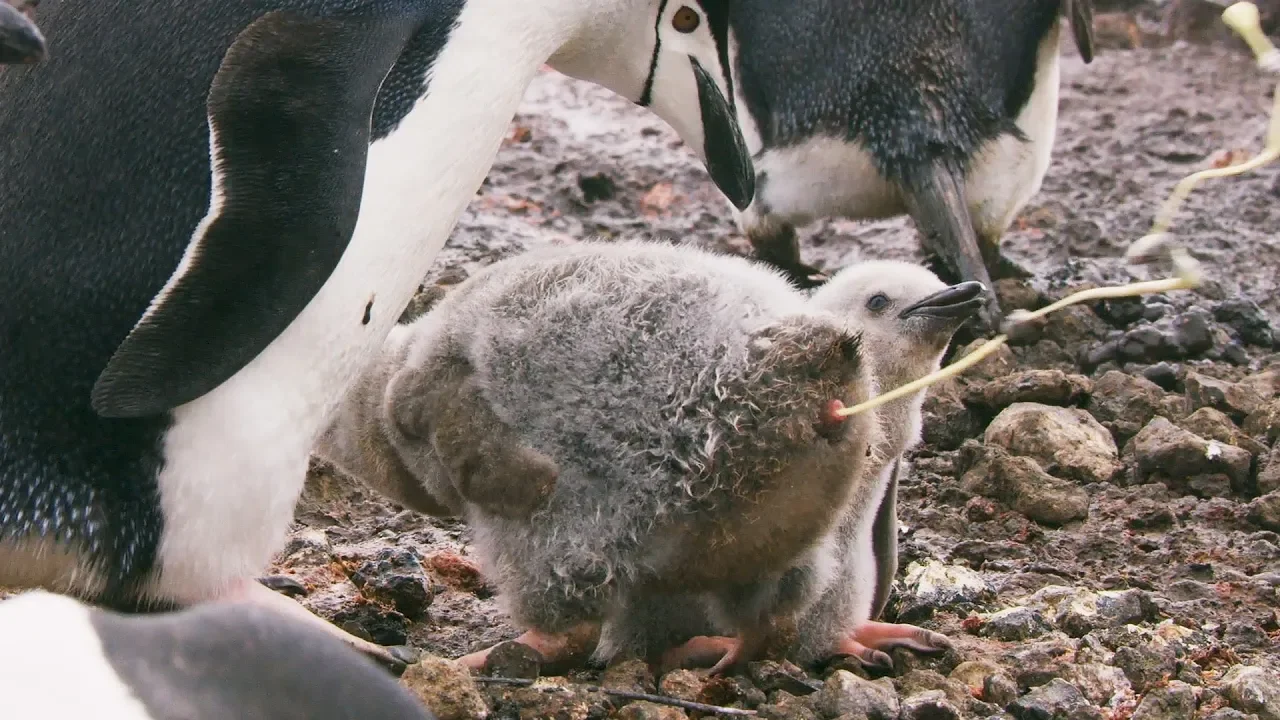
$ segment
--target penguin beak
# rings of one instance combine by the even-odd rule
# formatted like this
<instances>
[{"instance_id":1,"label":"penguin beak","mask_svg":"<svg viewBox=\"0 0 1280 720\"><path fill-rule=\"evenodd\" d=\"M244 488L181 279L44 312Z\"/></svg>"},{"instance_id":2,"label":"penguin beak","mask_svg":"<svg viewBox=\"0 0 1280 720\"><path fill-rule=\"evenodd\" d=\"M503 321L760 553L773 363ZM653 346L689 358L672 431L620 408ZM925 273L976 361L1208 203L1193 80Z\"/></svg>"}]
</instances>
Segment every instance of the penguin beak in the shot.
<instances>
[{"instance_id":1,"label":"penguin beak","mask_svg":"<svg viewBox=\"0 0 1280 720\"><path fill-rule=\"evenodd\" d=\"M45 39L36 25L24 14L10 5L0 0L0 64L35 63L44 59L47 51Z\"/></svg>"},{"instance_id":2,"label":"penguin beak","mask_svg":"<svg viewBox=\"0 0 1280 720\"><path fill-rule=\"evenodd\" d=\"M951 286L920 300L900 311L900 318L923 318L939 325L955 329L972 317L976 316L985 305L986 287L982 282L969 281Z\"/></svg>"},{"instance_id":3,"label":"penguin beak","mask_svg":"<svg viewBox=\"0 0 1280 720\"><path fill-rule=\"evenodd\" d=\"M709 174L720 189L739 210L745 210L753 201L755 190L755 177L754 166L732 108L712 77L701 65L695 57L689 56L696 79L704 137L704 153Z\"/></svg>"}]
</instances>

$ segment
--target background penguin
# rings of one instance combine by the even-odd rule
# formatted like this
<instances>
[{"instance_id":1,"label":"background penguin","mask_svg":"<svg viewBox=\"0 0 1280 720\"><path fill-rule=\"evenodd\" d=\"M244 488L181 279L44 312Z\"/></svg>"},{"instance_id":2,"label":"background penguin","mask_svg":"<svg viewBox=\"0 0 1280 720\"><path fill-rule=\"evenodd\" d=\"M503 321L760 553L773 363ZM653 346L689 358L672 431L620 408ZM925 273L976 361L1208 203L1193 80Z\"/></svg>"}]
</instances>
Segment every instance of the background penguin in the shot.
<instances>
[{"instance_id":1,"label":"background penguin","mask_svg":"<svg viewBox=\"0 0 1280 720\"><path fill-rule=\"evenodd\" d=\"M785 652L801 663L823 660L834 654L852 654L873 665L888 659L879 651L900 644L924 651L947 648L946 637L912 626L870 622L873 606L879 601L882 566L892 562L896 571L896 537L892 541L894 555L883 563L872 553L875 542L884 542L881 513L896 517L896 476L903 452L920 442L923 392L886 404L876 411L882 437L865 468L869 481L858 483L844 509L840 523L799 563L782 577L777 593L780 604L796 612L795 642ZM843 269L813 294L808 303L816 310L841 317L861 332L867 359L879 392L896 388L937 370L954 332L981 309L983 286L971 281L948 287L927 269L906 262L864 262ZM702 636L669 652L663 663L669 667L705 663L735 643L727 638Z\"/></svg>"},{"instance_id":2,"label":"background penguin","mask_svg":"<svg viewBox=\"0 0 1280 720\"><path fill-rule=\"evenodd\" d=\"M434 715L382 669L328 633L263 608L236 603L214 603L194 609L160 615L126 616L93 608L62 595L33 590L0 603L0 691L7 717L39 717L54 720L102 716L115 720L241 720L249 718L328 720L371 718L390 720L435 720Z\"/></svg>"},{"instance_id":3,"label":"background penguin","mask_svg":"<svg viewBox=\"0 0 1280 720\"><path fill-rule=\"evenodd\" d=\"M992 286L991 277L1020 272L999 255L999 239L1026 202L1037 192L1048 167L1056 130L1060 13L1068 16L1077 47L1087 63L1093 58L1092 0L800 0L781 9L773 0L739 0L732 8L740 118L758 173L755 201L738 219L760 257L782 268L794 280L807 288L826 278L801 261L794 227L822 217L883 218L909 212L921 233L926 253L941 260L947 274ZM992 297L990 321L1001 314Z\"/></svg>"},{"instance_id":4,"label":"background penguin","mask_svg":"<svg viewBox=\"0 0 1280 720\"><path fill-rule=\"evenodd\" d=\"M388 419L377 424L417 443L404 467L435 468L424 480L430 490L454 481L445 468L458 466L433 439L441 429L434 403L452 401L436 392L461 374L470 377L481 417L495 416L519 442L514 455L529 447L553 461L556 474L550 493L528 516L498 515L463 501L479 558L513 622L528 630L519 638L553 663L585 643L602 624L616 627L652 593L706 593L725 611L725 622L742 640L715 670L749 659L770 634L777 576L826 532L859 478L876 435L874 412L835 422L828 413L833 402L854 402L871 394L856 329L830 313L815 312L781 276L748 260L682 247L643 243L592 244L533 252L491 265L467 280L415 323L393 331L378 383L355 386L375 399L347 398L347 404L378 406ZM518 474L487 480L517 489L529 481ZM483 666L487 650L462 658L469 667ZM400 442L364 444L364 452L405 446ZM621 640L596 652L599 660L629 643ZM342 437L352 430L336 428L325 437ZM344 410L339 420L360 417Z\"/></svg>"},{"instance_id":5,"label":"background penguin","mask_svg":"<svg viewBox=\"0 0 1280 720\"><path fill-rule=\"evenodd\" d=\"M727 20L719 2L636 0L133 0L63 0L41 7L41 28L61 50L39 65L9 67L0 78L0 365L0 586L52 588L118 607L186 605L222 598L255 599L319 623L299 605L253 581L283 543L316 438L350 382L376 353L486 174L528 84L545 62L654 108L696 143L718 185L741 207L750 201L754 176L735 123L723 37ZM395 667L403 658L348 635L347 640Z\"/></svg>"},{"instance_id":6,"label":"background penguin","mask_svg":"<svg viewBox=\"0 0 1280 720\"><path fill-rule=\"evenodd\" d=\"M34 11L39 0L15 0L11 3L0 1L0 64L35 63L44 59L47 49L45 38L34 21Z\"/></svg>"}]
</instances>

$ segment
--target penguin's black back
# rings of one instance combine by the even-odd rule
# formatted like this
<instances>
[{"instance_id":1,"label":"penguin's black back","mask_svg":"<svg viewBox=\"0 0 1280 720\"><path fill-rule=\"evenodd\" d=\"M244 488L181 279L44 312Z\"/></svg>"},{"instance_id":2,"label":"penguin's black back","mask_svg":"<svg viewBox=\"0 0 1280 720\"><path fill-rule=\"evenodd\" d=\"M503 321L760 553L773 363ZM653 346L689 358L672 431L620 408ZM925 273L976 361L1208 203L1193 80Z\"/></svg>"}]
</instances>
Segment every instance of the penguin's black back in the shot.
<instances>
[{"instance_id":1,"label":"penguin's black back","mask_svg":"<svg viewBox=\"0 0 1280 720\"><path fill-rule=\"evenodd\" d=\"M197 225L208 209L211 188L206 96L225 51L242 29L268 11L282 9L318 14L398 5L392 0L44 0L39 20L51 54L41 65L9 67L0 76L0 365L0 539L36 535L81 545L104 565L110 585L103 600L130 596L154 564L163 524L155 479L162 465L161 441L171 416L105 420L91 410L90 393L100 372L177 267ZM447 38L464 0L414 0L418 6L438 6L441 19L416 36L383 86L374 115L374 138L387 134L407 112L430 65Z\"/></svg>"},{"instance_id":2,"label":"penguin's black back","mask_svg":"<svg viewBox=\"0 0 1280 720\"><path fill-rule=\"evenodd\" d=\"M1016 130L1014 120L1033 92L1037 50L1060 13L1059 0L798 0L780 12L774 0L738 0L731 21L739 45L738 77L749 112L756 120L765 147L785 147L822 133L863 143L887 178L906 182L928 162L940 160L960 171L967 167L969 158L988 140Z\"/></svg>"}]
</instances>

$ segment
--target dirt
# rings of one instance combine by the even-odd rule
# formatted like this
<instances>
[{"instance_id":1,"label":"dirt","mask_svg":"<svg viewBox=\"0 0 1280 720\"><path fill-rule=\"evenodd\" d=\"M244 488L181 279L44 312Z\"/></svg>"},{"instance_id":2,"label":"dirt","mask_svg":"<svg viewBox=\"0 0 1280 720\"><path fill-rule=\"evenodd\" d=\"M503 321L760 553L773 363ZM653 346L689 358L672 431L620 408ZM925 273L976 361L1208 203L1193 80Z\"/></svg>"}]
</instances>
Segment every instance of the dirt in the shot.
<instances>
[{"instance_id":1,"label":"dirt","mask_svg":"<svg viewBox=\"0 0 1280 720\"><path fill-rule=\"evenodd\" d=\"M703 700L757 709L767 717L836 717L846 699L895 692L885 716L1153 717L1279 717L1280 637L1280 496L1274 495L1280 459L1267 405L1279 390L1264 371L1280 365L1270 326L1280 319L1279 166L1201 186L1186 204L1175 230L1202 263L1209 282L1203 290L1130 303L1097 304L1065 315L961 382L934 391L925 442L900 493L901 553L898 582L885 619L915 622L952 637L956 649L933 658L897 651L890 684L870 683L849 661L807 670L808 681L777 682L784 665L761 664L750 677L704 684L698 676L662 679L665 689L690 681ZM1107 47L1087 66L1065 45L1058 139L1049 176L1004 241L1009 255L1037 271L1030 283L1001 287L1006 304L1038 305L1087 284L1134 279L1119 258L1128 244L1147 232L1160 202L1183 175L1260 149L1274 86L1234 44L1174 45L1129 50ZM490 175L424 285L416 312L481 266L533 248L578 242L591 236L653 238L745 254L728 206L695 158L658 118L597 88L546 71L535 80ZM468 557L467 529L459 522L416 516L318 465L312 471L288 548L274 569L302 581L310 608L382 643L408 642L427 654L451 658L517 635ZM983 431L1004 405L1020 400L1082 407L1112 435L1118 455L1098 466L1121 468L1105 480L1062 471L1051 459L1015 478L1027 466L983 445ZM878 222L825 221L803 231L804 256L829 270L869 258L919 259L917 239L909 219ZM547 692L482 686L492 717L603 717L625 703L582 691ZM985 592L931 598L907 581L913 562L976 575ZM1174 447L1189 435L1241 448L1233 468L1187 470ZM1045 511L1035 478L1050 477L1054 498L1079 501L1063 514ZM624 717L686 717L637 702ZM1009 477L991 484L974 475L999 467ZM1054 370L1011 383L1000 376L1028 370ZM880 696L857 713L876 717ZM652 678L634 683L653 692Z\"/></svg>"}]
</instances>

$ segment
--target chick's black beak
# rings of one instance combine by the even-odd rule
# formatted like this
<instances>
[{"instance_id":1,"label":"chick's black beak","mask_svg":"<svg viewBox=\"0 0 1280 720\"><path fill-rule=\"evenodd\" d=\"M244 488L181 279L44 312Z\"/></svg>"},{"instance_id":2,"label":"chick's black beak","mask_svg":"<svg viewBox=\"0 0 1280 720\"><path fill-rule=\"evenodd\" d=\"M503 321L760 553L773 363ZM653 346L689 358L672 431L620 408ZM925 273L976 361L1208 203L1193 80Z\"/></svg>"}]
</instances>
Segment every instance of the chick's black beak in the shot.
<instances>
[{"instance_id":1,"label":"chick's black beak","mask_svg":"<svg viewBox=\"0 0 1280 720\"><path fill-rule=\"evenodd\" d=\"M19 10L0 0L0 64L33 63L44 59L46 52L46 41L39 29L28 17Z\"/></svg>"},{"instance_id":2,"label":"chick's black beak","mask_svg":"<svg viewBox=\"0 0 1280 720\"><path fill-rule=\"evenodd\" d=\"M755 177L754 166L732 107L711 76L701 65L694 56L689 57L696 79L704 137L704 153L709 174L718 187L739 210L745 210L753 201L755 190Z\"/></svg>"},{"instance_id":3,"label":"chick's black beak","mask_svg":"<svg viewBox=\"0 0 1280 720\"><path fill-rule=\"evenodd\" d=\"M956 325L974 316L984 307L986 288L982 282L969 281L945 288L903 309L900 313L901 318L919 317L954 320Z\"/></svg>"}]
</instances>

